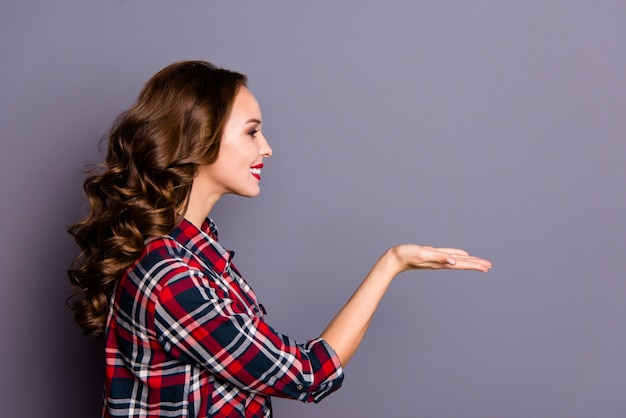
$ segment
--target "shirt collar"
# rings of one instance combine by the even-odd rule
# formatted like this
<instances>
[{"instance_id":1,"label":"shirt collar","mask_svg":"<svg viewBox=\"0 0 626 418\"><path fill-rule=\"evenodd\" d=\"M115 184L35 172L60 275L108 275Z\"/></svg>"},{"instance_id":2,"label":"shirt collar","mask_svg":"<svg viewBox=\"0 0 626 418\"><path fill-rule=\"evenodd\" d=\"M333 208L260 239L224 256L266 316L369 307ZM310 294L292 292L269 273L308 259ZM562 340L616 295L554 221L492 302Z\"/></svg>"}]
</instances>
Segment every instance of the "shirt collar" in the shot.
<instances>
[{"instance_id":1,"label":"shirt collar","mask_svg":"<svg viewBox=\"0 0 626 418\"><path fill-rule=\"evenodd\" d=\"M208 261L211 267L215 269L218 273L222 274L230 264L234 255L234 251L229 251L223 248L218 242L218 230L213 220L207 217L200 229L186 219L183 219L179 225L169 235L190 251Z\"/></svg>"}]
</instances>

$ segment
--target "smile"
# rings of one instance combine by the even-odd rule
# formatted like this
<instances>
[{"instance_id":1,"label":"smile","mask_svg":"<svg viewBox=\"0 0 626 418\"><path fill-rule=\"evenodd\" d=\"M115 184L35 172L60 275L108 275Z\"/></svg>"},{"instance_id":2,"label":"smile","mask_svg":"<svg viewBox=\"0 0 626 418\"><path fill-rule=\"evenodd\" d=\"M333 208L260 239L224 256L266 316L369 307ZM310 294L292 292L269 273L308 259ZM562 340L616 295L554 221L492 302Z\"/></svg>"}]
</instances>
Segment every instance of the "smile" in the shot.
<instances>
[{"instance_id":1,"label":"smile","mask_svg":"<svg viewBox=\"0 0 626 418\"><path fill-rule=\"evenodd\" d=\"M262 178L260 176L261 172L262 167L263 169L263 164L261 163L250 168L250 171L253 176L259 180Z\"/></svg>"}]
</instances>

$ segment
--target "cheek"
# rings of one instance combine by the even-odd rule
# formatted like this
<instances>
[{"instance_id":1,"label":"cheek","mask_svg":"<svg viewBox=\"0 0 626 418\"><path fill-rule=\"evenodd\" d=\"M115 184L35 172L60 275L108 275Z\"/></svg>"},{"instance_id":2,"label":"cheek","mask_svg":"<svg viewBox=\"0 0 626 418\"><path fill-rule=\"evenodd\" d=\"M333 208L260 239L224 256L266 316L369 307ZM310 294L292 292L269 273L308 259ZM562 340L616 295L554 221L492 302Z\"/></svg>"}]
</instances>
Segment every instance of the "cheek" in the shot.
<instances>
[{"instance_id":1,"label":"cheek","mask_svg":"<svg viewBox=\"0 0 626 418\"><path fill-rule=\"evenodd\" d=\"M244 164L252 166L255 161L259 153L257 146L252 142L247 142L249 143L242 144L236 151L233 155L236 159Z\"/></svg>"}]
</instances>

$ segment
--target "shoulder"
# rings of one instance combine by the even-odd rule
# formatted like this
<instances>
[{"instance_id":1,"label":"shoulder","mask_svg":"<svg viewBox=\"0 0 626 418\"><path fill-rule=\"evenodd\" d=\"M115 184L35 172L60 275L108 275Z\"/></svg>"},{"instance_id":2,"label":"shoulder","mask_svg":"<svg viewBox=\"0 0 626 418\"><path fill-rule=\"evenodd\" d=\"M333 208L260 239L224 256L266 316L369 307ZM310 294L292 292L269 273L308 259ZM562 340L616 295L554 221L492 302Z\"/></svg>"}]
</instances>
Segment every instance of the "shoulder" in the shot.
<instances>
[{"instance_id":1,"label":"shoulder","mask_svg":"<svg viewBox=\"0 0 626 418\"><path fill-rule=\"evenodd\" d=\"M193 254L177 241L169 235L148 240L139 258L128 271L126 276L134 282L152 282L155 286L158 282L161 286L166 283L174 277L179 277L182 275L199 273L200 269Z\"/></svg>"},{"instance_id":2,"label":"shoulder","mask_svg":"<svg viewBox=\"0 0 626 418\"><path fill-rule=\"evenodd\" d=\"M144 248L139 259L159 257L166 258L173 258L175 259L184 256L185 248L171 236L163 236L150 239L146 241Z\"/></svg>"}]
</instances>

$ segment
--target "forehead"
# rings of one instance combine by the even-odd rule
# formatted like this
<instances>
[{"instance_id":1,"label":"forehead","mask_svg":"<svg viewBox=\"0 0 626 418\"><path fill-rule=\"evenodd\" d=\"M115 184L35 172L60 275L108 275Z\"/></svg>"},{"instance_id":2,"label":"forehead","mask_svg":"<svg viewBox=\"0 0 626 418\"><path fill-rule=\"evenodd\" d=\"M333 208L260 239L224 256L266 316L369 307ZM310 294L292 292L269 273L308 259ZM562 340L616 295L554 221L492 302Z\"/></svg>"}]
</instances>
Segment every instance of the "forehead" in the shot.
<instances>
[{"instance_id":1,"label":"forehead","mask_svg":"<svg viewBox=\"0 0 626 418\"><path fill-rule=\"evenodd\" d=\"M251 118L261 119L261 112L259 104L255 97L247 88L242 86L238 91L235 97L233 104L231 119L243 119L244 122Z\"/></svg>"}]
</instances>

